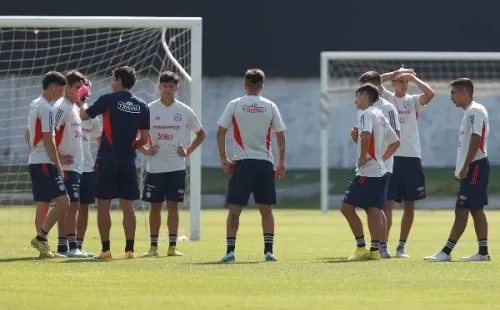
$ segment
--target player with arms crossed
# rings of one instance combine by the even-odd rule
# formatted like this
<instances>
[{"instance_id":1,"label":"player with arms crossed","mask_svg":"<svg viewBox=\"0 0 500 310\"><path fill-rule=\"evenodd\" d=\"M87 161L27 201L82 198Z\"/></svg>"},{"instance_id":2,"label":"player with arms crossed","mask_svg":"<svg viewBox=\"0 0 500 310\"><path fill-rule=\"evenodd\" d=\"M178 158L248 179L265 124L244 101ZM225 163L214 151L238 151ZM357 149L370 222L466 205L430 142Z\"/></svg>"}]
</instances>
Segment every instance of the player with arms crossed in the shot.
<instances>
[{"instance_id":1,"label":"player with arms crossed","mask_svg":"<svg viewBox=\"0 0 500 310\"><path fill-rule=\"evenodd\" d=\"M381 97L373 105L378 108L379 108L388 121L390 126L396 133L399 138L400 134L399 114L394 105L393 105ZM384 227L386 233L380 242L379 250L381 258L390 258L391 256L387 248L388 227L392 224L392 209L389 209L385 197L384 202L385 202L383 212L381 215ZM373 71L369 71L360 76L358 80L361 85L368 83L375 85L381 94L382 90L383 92L381 76L378 72ZM384 190L386 194L387 192L393 170L393 156L389 156L384 162L387 170L386 178L386 182ZM351 136L356 143L359 133L356 125L351 132ZM392 134L388 129L387 133ZM391 221L390 225L388 221Z\"/></svg>"},{"instance_id":2,"label":"player with arms crossed","mask_svg":"<svg viewBox=\"0 0 500 310\"><path fill-rule=\"evenodd\" d=\"M266 261L277 261L273 253L274 233L274 219L271 206L277 203L275 184L275 178L281 179L285 174L285 146L286 142L284 132L286 128L276 104L260 95L264 87L265 73L259 69L250 69L246 72L244 84L246 95L233 100L227 105L218 122L217 143L223 169L230 177L227 199L229 210L227 220L227 245L226 254L220 259L222 263L235 263L235 251L236 237L239 226L239 220L243 207L247 205L251 193L253 193L255 203L259 204L259 208L262 218L262 224L264 239L264 255ZM232 161L227 158L225 134L233 126L235 149ZM276 134L279 157L275 172L273 166L273 157L271 147L271 133L273 129Z\"/></svg>"},{"instance_id":3,"label":"player with arms crossed","mask_svg":"<svg viewBox=\"0 0 500 310\"><path fill-rule=\"evenodd\" d=\"M140 195L136 164L136 150L147 144L149 138L150 120L149 108L145 102L130 92L136 81L136 73L133 68L126 66L114 69L111 86L113 92L102 96L91 106L83 105L80 112L82 120L93 119L99 115L103 115L103 133L95 164L96 180L96 193L98 213L98 225L102 246L101 253L96 256L97 259L108 259L112 258L110 250L110 240L111 218L110 214L111 200L119 198L120 207L123 213L123 226L126 238L125 255L126 259L134 258L134 245L136 225L135 211L133 207L133 201L139 199ZM136 138L139 132L140 137Z\"/></svg>"},{"instance_id":4,"label":"player with arms crossed","mask_svg":"<svg viewBox=\"0 0 500 310\"><path fill-rule=\"evenodd\" d=\"M401 146L394 155L393 173L390 180L388 192L388 200L386 210L386 214L388 221L388 233L392 224L392 210L394 202L403 203L404 210L401 222L401 227L399 243L396 250L396 257L401 258L407 258L410 256L405 252L405 247L414 219L415 201L426 198L425 183L425 178L421 161L421 149L418 128L418 116L422 108L430 102L434 96L434 91L424 82L417 77L412 69L406 69L402 68L393 72L382 74L382 81L391 80L394 91L393 93L384 88L380 96L387 100L395 106L398 111L401 130L400 134ZM414 95L407 94L409 80L416 84L422 93Z\"/></svg>"},{"instance_id":5,"label":"player with arms crossed","mask_svg":"<svg viewBox=\"0 0 500 310\"><path fill-rule=\"evenodd\" d=\"M356 167L356 174L353 180L349 185L345 194L341 208L342 213L348 222L356 241L357 247L354 253L347 259L352 261L361 260L380 260L379 243L385 236L385 232L382 221L382 210L386 196L385 192L386 176L387 170L384 162L399 148L399 139L380 109L374 107L374 103L379 100L379 90L372 84L365 84L356 89L356 106L358 110L358 126L360 132L357 145L358 160ZM356 206L366 210L371 238L371 245L370 250L366 249L362 222L355 210Z\"/></svg>"},{"instance_id":6,"label":"player with arms crossed","mask_svg":"<svg viewBox=\"0 0 500 310\"><path fill-rule=\"evenodd\" d=\"M83 245L84 239L88 225L88 215L89 205L95 203L95 185L94 160L91 151L91 135L95 139L97 150L99 148L102 132L102 128L98 118L82 121L83 162L83 171L81 175L80 183L79 202L76 225L76 240L78 249L85 255L88 257L94 257L94 254L85 252L83 249ZM85 103L87 103L90 93L91 83L87 79L84 86L78 91L78 101L76 102L79 108Z\"/></svg>"},{"instance_id":7,"label":"player with arms crossed","mask_svg":"<svg viewBox=\"0 0 500 310\"><path fill-rule=\"evenodd\" d=\"M487 238L488 234L488 223L483 208L488 205L488 189L490 166L487 155L487 144L489 132L489 120L488 113L484 106L473 100L474 84L469 78L461 78L451 82L451 99L456 106L465 110L461 123L459 137L456 162L455 177L461 181L457 197L455 212L455 219L448 240L442 250L431 256L424 258L425 260L438 262L445 261L451 261L451 253L453 249L465 230L470 213L473 219L479 248L478 252L472 255L460 258L464 261L490 261Z\"/></svg>"},{"instance_id":8,"label":"player with arms crossed","mask_svg":"<svg viewBox=\"0 0 500 310\"><path fill-rule=\"evenodd\" d=\"M158 240L161 223L161 213L163 204L166 200L167 216L167 225L169 233L169 241L168 256L184 256L176 249L179 223L179 203L183 203L184 197L186 176L185 172L186 162L185 158L192 154L203 141L206 135L196 115L190 107L176 99L175 95L179 88L179 76L173 72L167 71L161 74L159 82L159 88L161 92L161 97L148 105L150 113L151 131L150 144L148 150L144 147L139 150L150 157L147 163L147 176L145 182L142 200L151 203L151 207L149 216L151 245L149 251L142 257L151 257L158 256ZM183 149L182 144L189 130L194 132L196 136L189 147Z\"/></svg>"},{"instance_id":9,"label":"player with arms crossed","mask_svg":"<svg viewBox=\"0 0 500 310\"><path fill-rule=\"evenodd\" d=\"M53 117L51 103L59 99L62 95L67 82L65 77L61 73L52 71L45 74L42 83L43 91L40 97L31 102L29 114L29 132L25 133L25 137L30 137L29 171L31 179L33 196L37 209L36 216L37 236L31 240L31 245L40 252L40 258L47 258L62 257L62 256L52 252L47 241L47 236L51 229L59 220L63 220L70 203L68 195L62 179L63 173L54 140L53 121ZM47 214L50 202L54 199L56 200L56 206Z\"/></svg>"},{"instance_id":10,"label":"player with arms crossed","mask_svg":"<svg viewBox=\"0 0 500 310\"><path fill-rule=\"evenodd\" d=\"M59 235L57 253L72 258L84 258L88 257L77 248L76 235L76 219L79 203L79 197L80 179L83 167L82 123L80 117L79 109L76 103L78 99L77 93L84 84L85 78L79 71L68 71L66 75L67 84L64 96L55 103L52 109L54 117L54 123L56 146L61 156L69 156L73 161L69 164L63 164L62 167L64 175L63 180L70 199L70 206L65 215L63 233Z\"/></svg>"}]
</instances>

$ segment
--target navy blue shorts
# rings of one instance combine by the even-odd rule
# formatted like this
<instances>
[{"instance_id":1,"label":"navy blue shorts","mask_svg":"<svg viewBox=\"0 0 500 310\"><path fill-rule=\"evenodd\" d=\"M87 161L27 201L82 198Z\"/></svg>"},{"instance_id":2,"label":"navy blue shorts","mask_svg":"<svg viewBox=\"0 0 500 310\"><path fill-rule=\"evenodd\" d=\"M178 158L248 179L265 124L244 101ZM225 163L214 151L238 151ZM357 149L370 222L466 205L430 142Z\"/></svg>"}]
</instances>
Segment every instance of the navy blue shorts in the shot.
<instances>
[{"instance_id":1,"label":"navy blue shorts","mask_svg":"<svg viewBox=\"0 0 500 310\"><path fill-rule=\"evenodd\" d=\"M83 204L91 204L95 203L95 173L93 172L83 172L81 176L80 183L80 203Z\"/></svg>"},{"instance_id":2,"label":"navy blue shorts","mask_svg":"<svg viewBox=\"0 0 500 310\"><path fill-rule=\"evenodd\" d=\"M52 164L30 164L29 169L32 185L33 198L35 202L50 202L54 199L67 194L65 186L61 177L58 172L57 168Z\"/></svg>"},{"instance_id":3,"label":"navy blue shorts","mask_svg":"<svg viewBox=\"0 0 500 310\"><path fill-rule=\"evenodd\" d=\"M384 176L384 183L385 181L384 188L384 204L388 201L387 196L388 198L388 192L391 178L392 174L393 173L387 172Z\"/></svg>"},{"instance_id":4,"label":"navy blue shorts","mask_svg":"<svg viewBox=\"0 0 500 310\"><path fill-rule=\"evenodd\" d=\"M148 173L146 177L143 193L142 200L151 203L161 203L165 201L182 202L184 201L184 199L186 176L185 170L159 173Z\"/></svg>"},{"instance_id":5,"label":"navy blue shorts","mask_svg":"<svg viewBox=\"0 0 500 310\"><path fill-rule=\"evenodd\" d=\"M229 181L228 187L227 202L229 204L241 206L247 206L250 195L253 193L255 204L271 205L275 205L277 201L275 185L275 173L273 165L270 161L265 160L247 159L235 161L233 174Z\"/></svg>"},{"instance_id":6,"label":"navy blue shorts","mask_svg":"<svg viewBox=\"0 0 500 310\"><path fill-rule=\"evenodd\" d=\"M95 195L97 199L107 200L119 198L129 200L140 200L140 194L136 164L126 165L117 165L111 162L108 163L95 163L95 176L96 180L95 189Z\"/></svg>"},{"instance_id":7,"label":"navy blue shorts","mask_svg":"<svg viewBox=\"0 0 500 310\"><path fill-rule=\"evenodd\" d=\"M488 189L490 168L490 164L487 158L474 161L470 164L468 173L466 178L460 181L460 187L457 196L456 208L462 209L462 208L474 210L481 210L488 205Z\"/></svg>"},{"instance_id":8,"label":"navy blue shorts","mask_svg":"<svg viewBox=\"0 0 500 310\"><path fill-rule=\"evenodd\" d=\"M70 202L78 202L80 201L79 196L80 198L80 182L81 174L74 171L63 171L64 175L64 183L65 187L70 199Z\"/></svg>"},{"instance_id":9,"label":"navy blue shorts","mask_svg":"<svg viewBox=\"0 0 500 310\"><path fill-rule=\"evenodd\" d=\"M426 197L425 178L420 158L414 157L405 157L395 156L394 159L393 172L389 184L387 200L393 200L399 203L403 201L415 201L427 198Z\"/></svg>"},{"instance_id":10,"label":"navy blue shorts","mask_svg":"<svg viewBox=\"0 0 500 310\"><path fill-rule=\"evenodd\" d=\"M381 177L375 177L355 176L349 185L344 196L343 203L358 207L366 210L371 207L375 208L382 209L385 203L385 190L387 177L385 175Z\"/></svg>"}]
</instances>

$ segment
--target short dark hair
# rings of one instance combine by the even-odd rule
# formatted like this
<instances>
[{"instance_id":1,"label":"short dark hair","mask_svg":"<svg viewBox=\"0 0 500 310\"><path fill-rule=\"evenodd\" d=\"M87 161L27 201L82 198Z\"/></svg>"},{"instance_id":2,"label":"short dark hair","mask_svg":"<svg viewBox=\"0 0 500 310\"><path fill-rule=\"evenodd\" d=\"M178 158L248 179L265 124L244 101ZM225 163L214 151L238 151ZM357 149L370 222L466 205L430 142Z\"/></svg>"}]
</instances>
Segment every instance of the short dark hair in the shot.
<instances>
[{"instance_id":1,"label":"short dark hair","mask_svg":"<svg viewBox=\"0 0 500 310\"><path fill-rule=\"evenodd\" d=\"M66 79L62 73L55 71L50 71L45 74L45 75L42 81L42 86L43 90L44 90L48 89L51 84L56 84L60 86L64 86L68 84L67 83Z\"/></svg>"},{"instance_id":2,"label":"short dark hair","mask_svg":"<svg viewBox=\"0 0 500 310\"><path fill-rule=\"evenodd\" d=\"M380 86L382 83L381 76L378 72L374 71L367 71L359 77L358 81L361 85L362 84L370 83L376 86Z\"/></svg>"},{"instance_id":3,"label":"short dark hair","mask_svg":"<svg viewBox=\"0 0 500 310\"><path fill-rule=\"evenodd\" d=\"M460 78L455 80L450 83L450 86L455 88L466 89L469 93L472 96L474 92L474 86L472 80L468 78Z\"/></svg>"},{"instance_id":4,"label":"short dark hair","mask_svg":"<svg viewBox=\"0 0 500 310\"><path fill-rule=\"evenodd\" d=\"M81 83L85 84L86 79L84 75L78 71L77 70L74 70L66 72L65 77L68 85L71 86L79 82L83 82Z\"/></svg>"},{"instance_id":5,"label":"short dark hair","mask_svg":"<svg viewBox=\"0 0 500 310\"><path fill-rule=\"evenodd\" d=\"M262 86L264 82L265 77L265 73L260 69L249 69L246 71L245 78L245 84L252 86Z\"/></svg>"},{"instance_id":6,"label":"short dark hair","mask_svg":"<svg viewBox=\"0 0 500 310\"><path fill-rule=\"evenodd\" d=\"M374 85L370 83L366 83L357 88L356 93L356 94L360 94L363 93L367 94L372 104L376 102L379 98L379 92L378 88Z\"/></svg>"},{"instance_id":7,"label":"short dark hair","mask_svg":"<svg viewBox=\"0 0 500 310\"><path fill-rule=\"evenodd\" d=\"M113 77L116 79L120 79L121 81L122 86L127 89L130 89L135 85L137 76L135 69L131 67L127 66L123 66L117 68L113 70Z\"/></svg>"},{"instance_id":8,"label":"short dark hair","mask_svg":"<svg viewBox=\"0 0 500 310\"><path fill-rule=\"evenodd\" d=\"M176 85L180 84L179 83L179 76L177 73L170 71L164 71L160 76L159 82L162 83L172 83Z\"/></svg>"}]
</instances>

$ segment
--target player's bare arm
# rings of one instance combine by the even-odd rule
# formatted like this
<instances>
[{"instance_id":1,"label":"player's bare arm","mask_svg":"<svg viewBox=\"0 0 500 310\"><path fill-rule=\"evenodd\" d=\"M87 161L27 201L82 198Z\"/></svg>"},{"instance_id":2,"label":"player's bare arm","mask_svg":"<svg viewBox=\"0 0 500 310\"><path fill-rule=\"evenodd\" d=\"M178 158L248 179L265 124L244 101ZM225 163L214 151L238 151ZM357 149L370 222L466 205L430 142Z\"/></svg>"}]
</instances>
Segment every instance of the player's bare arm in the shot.
<instances>
[{"instance_id":1,"label":"player's bare arm","mask_svg":"<svg viewBox=\"0 0 500 310\"><path fill-rule=\"evenodd\" d=\"M366 164L370 159L371 158L367 158L368 153L369 149L370 141L372 133L368 131L365 131L360 134L361 139L361 147L360 156L358 159L358 168L359 168Z\"/></svg>"},{"instance_id":2,"label":"player's bare arm","mask_svg":"<svg viewBox=\"0 0 500 310\"><path fill-rule=\"evenodd\" d=\"M358 133L358 128L355 124L351 130L350 135L353 141L357 144L358 140L359 132Z\"/></svg>"},{"instance_id":3,"label":"player's bare arm","mask_svg":"<svg viewBox=\"0 0 500 310\"><path fill-rule=\"evenodd\" d=\"M432 100L435 95L435 93L431 87L426 83L420 79L415 75L411 74L404 74L408 77L409 81L412 81L419 88L422 93L419 98L419 102L422 106L426 105Z\"/></svg>"},{"instance_id":4,"label":"player's bare arm","mask_svg":"<svg viewBox=\"0 0 500 310\"><path fill-rule=\"evenodd\" d=\"M385 161L389 158L394 154L401 144L399 140L389 145L388 146L382 157L382 160Z\"/></svg>"},{"instance_id":5,"label":"player's bare arm","mask_svg":"<svg viewBox=\"0 0 500 310\"><path fill-rule=\"evenodd\" d=\"M87 103L83 103L80 110L80 116L81 120L88 120L92 118L88 115L87 110L89 107Z\"/></svg>"},{"instance_id":6,"label":"player's bare arm","mask_svg":"<svg viewBox=\"0 0 500 310\"><path fill-rule=\"evenodd\" d=\"M24 138L26 143L29 149L30 148L31 150L30 134L29 129L26 129L24 134Z\"/></svg>"},{"instance_id":7,"label":"player's bare arm","mask_svg":"<svg viewBox=\"0 0 500 310\"><path fill-rule=\"evenodd\" d=\"M181 146L179 146L178 152L179 156L183 157L187 157L194 152L205 139L206 138L206 134L204 130L200 129L199 131L195 132L195 137L189 146L185 149Z\"/></svg>"},{"instance_id":8,"label":"player's bare arm","mask_svg":"<svg viewBox=\"0 0 500 310\"><path fill-rule=\"evenodd\" d=\"M400 69L390 72L382 74L381 75L382 82L388 81L393 79L397 76L403 74L416 75L414 69L408 68L400 68Z\"/></svg>"},{"instance_id":9,"label":"player's bare arm","mask_svg":"<svg viewBox=\"0 0 500 310\"><path fill-rule=\"evenodd\" d=\"M226 133L229 130L221 126L219 126L217 132L216 137L217 141L217 145L220 157L221 163L221 165L225 173L229 174L231 169L232 162L228 159L226 151Z\"/></svg>"},{"instance_id":10,"label":"player's bare arm","mask_svg":"<svg viewBox=\"0 0 500 310\"><path fill-rule=\"evenodd\" d=\"M285 176L286 170L285 160L286 154L286 138L284 130L279 132L276 132L277 143L278 153L278 162L276 168L276 178L281 179Z\"/></svg>"},{"instance_id":11,"label":"player's bare arm","mask_svg":"<svg viewBox=\"0 0 500 310\"><path fill-rule=\"evenodd\" d=\"M148 132L151 130L147 129L141 129L140 131L139 129L140 136L135 145L135 149L140 149L144 146L149 142L149 137L150 133Z\"/></svg>"},{"instance_id":12,"label":"player's bare arm","mask_svg":"<svg viewBox=\"0 0 500 310\"><path fill-rule=\"evenodd\" d=\"M480 144L481 136L477 134L472 134L471 137L469 146L467 154L464 165L459 174L459 179L465 179L467 176L470 164L471 164L479 149Z\"/></svg>"},{"instance_id":13,"label":"player's bare arm","mask_svg":"<svg viewBox=\"0 0 500 310\"><path fill-rule=\"evenodd\" d=\"M49 157L49 158L56 166L58 170L61 177L63 176L63 174L60 161L55 144L54 136L52 132L44 132L42 133L43 137L44 146Z\"/></svg>"}]
</instances>

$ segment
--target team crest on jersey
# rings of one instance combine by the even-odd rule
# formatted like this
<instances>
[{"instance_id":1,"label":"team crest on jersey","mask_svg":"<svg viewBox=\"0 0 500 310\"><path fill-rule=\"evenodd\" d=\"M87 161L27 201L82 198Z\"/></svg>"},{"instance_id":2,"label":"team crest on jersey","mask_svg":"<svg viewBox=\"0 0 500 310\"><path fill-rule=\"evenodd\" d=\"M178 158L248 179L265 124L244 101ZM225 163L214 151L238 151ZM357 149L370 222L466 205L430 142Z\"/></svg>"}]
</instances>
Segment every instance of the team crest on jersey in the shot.
<instances>
[{"instance_id":1,"label":"team crest on jersey","mask_svg":"<svg viewBox=\"0 0 500 310\"><path fill-rule=\"evenodd\" d=\"M178 122L182 120L182 115L178 113L177 113L175 114L174 115L174 120Z\"/></svg>"},{"instance_id":2,"label":"team crest on jersey","mask_svg":"<svg viewBox=\"0 0 500 310\"><path fill-rule=\"evenodd\" d=\"M408 101L404 101L403 105L405 109L409 109L410 107L410 102Z\"/></svg>"},{"instance_id":3,"label":"team crest on jersey","mask_svg":"<svg viewBox=\"0 0 500 310\"><path fill-rule=\"evenodd\" d=\"M140 106L129 101L125 102L119 101L117 107L120 110L124 112L137 114L140 113Z\"/></svg>"},{"instance_id":4,"label":"team crest on jersey","mask_svg":"<svg viewBox=\"0 0 500 310\"><path fill-rule=\"evenodd\" d=\"M250 105L244 105L242 108L243 111L245 112L254 114L255 113L263 113L267 110L265 109L267 108L259 106L255 103L254 103Z\"/></svg>"}]
</instances>

